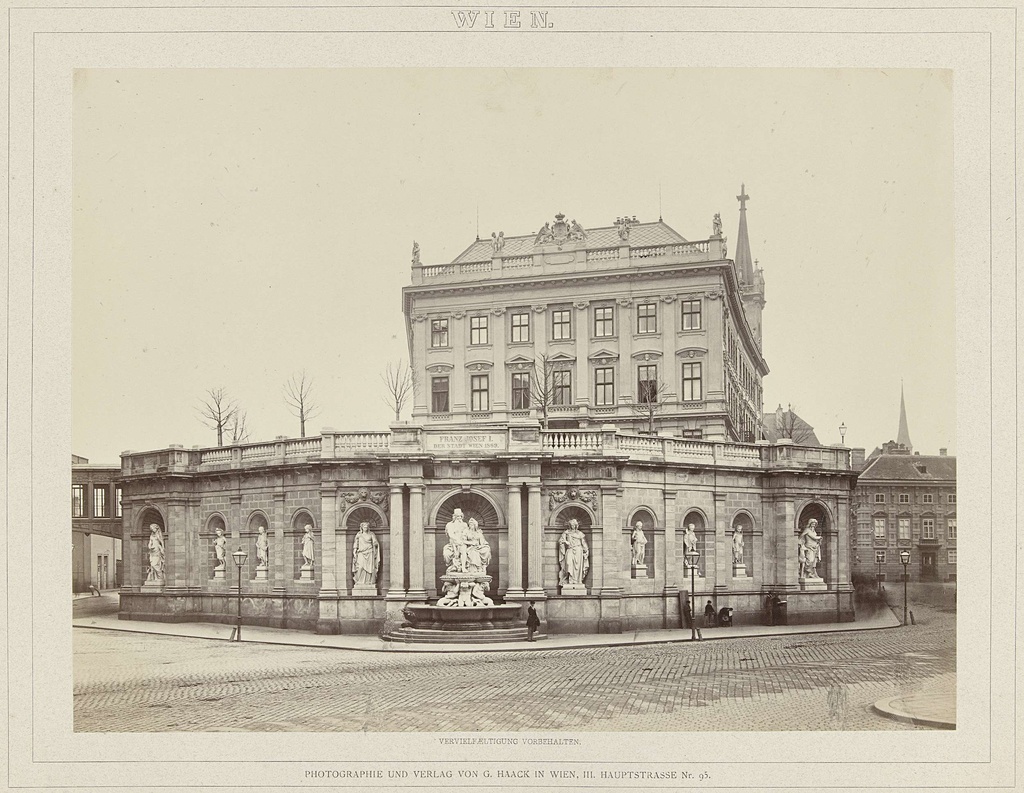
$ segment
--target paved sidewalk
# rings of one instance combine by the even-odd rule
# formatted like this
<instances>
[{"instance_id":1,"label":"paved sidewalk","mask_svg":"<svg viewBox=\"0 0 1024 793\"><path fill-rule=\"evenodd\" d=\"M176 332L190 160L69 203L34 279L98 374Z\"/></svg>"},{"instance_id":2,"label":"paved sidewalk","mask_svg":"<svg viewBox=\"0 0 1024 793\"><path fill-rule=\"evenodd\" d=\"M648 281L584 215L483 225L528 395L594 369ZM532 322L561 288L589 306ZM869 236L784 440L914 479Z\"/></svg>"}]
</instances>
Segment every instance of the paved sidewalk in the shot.
<instances>
[{"instance_id":1,"label":"paved sidewalk","mask_svg":"<svg viewBox=\"0 0 1024 793\"><path fill-rule=\"evenodd\" d=\"M872 706L874 711L887 718L916 725L944 729L956 729L956 682L955 675L941 677L925 690L879 700Z\"/></svg>"},{"instance_id":2,"label":"paved sidewalk","mask_svg":"<svg viewBox=\"0 0 1024 793\"><path fill-rule=\"evenodd\" d=\"M690 641L691 629L642 630L621 634L557 634L534 643L519 641L453 645L436 643L409 644L384 641L375 635L318 635L301 631L251 626L242 626L242 638L244 642L382 652L423 653L439 653L492 652L506 650L538 651L542 650L643 645ZM701 629L704 640L871 630L898 627L899 621L888 608L860 618L856 622L787 626L747 625ZM183 637L228 640L234 628L231 624L190 622L168 623L118 619L116 614L85 616L72 620L73 627L90 628Z\"/></svg>"}]
</instances>

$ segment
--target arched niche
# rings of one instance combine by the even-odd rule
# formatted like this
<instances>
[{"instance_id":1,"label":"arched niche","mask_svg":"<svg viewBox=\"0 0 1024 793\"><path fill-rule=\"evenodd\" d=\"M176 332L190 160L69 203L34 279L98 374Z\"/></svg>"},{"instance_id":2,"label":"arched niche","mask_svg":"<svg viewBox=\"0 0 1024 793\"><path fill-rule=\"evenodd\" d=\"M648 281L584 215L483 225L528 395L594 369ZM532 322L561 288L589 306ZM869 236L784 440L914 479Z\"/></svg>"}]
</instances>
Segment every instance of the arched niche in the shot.
<instances>
[{"instance_id":1,"label":"arched niche","mask_svg":"<svg viewBox=\"0 0 1024 793\"><path fill-rule=\"evenodd\" d=\"M707 550L714 541L713 532L709 527L709 521L703 510L695 507L689 509L686 513L676 538L677 569L686 574L687 579L691 578L689 570L686 564L685 553L686 549L685 544L686 528L692 524L697 538L696 548L700 555L697 566L697 576L705 575L706 566Z\"/></svg>"},{"instance_id":2,"label":"arched niche","mask_svg":"<svg viewBox=\"0 0 1024 793\"><path fill-rule=\"evenodd\" d=\"M585 506L581 504L572 504L560 508L552 517L552 525L556 526L563 531L567 528L571 519L575 518L579 523L580 528L586 535L596 522L596 516Z\"/></svg>"},{"instance_id":3,"label":"arched niche","mask_svg":"<svg viewBox=\"0 0 1024 793\"><path fill-rule=\"evenodd\" d=\"M820 546L820 560L817 566L817 575L826 582L832 580L832 572L829 560L831 544L834 540L834 526L831 513L827 506L818 501L812 501L807 503L798 510L797 526L795 530L797 538L812 519L817 521L817 533L823 536ZM797 553L795 545L793 553Z\"/></svg>"},{"instance_id":4,"label":"arched niche","mask_svg":"<svg viewBox=\"0 0 1024 793\"><path fill-rule=\"evenodd\" d=\"M733 516L730 522L730 558L733 553L731 545L732 536L736 527L740 528L743 539L743 549L741 562L744 566L747 578L753 575L753 553L754 549L753 534L755 525L753 517L747 510L739 510ZM732 563L735 564L735 558Z\"/></svg>"},{"instance_id":5,"label":"arched niche","mask_svg":"<svg viewBox=\"0 0 1024 793\"><path fill-rule=\"evenodd\" d=\"M646 543L644 547L644 556L643 561L648 577L653 577L655 572L654 567L656 544L654 531L658 524L653 509L646 506L640 506L632 511L626 525L626 544L629 549L630 559L630 569L633 569L632 559L633 553L632 533L638 523L641 523Z\"/></svg>"},{"instance_id":6,"label":"arched niche","mask_svg":"<svg viewBox=\"0 0 1024 793\"><path fill-rule=\"evenodd\" d=\"M218 528L226 538L228 536L226 518L220 513L214 513L208 517L202 537L205 548L205 571L206 577L212 579L218 563L216 555L216 541ZM227 554L227 547L225 543L225 557Z\"/></svg>"},{"instance_id":7,"label":"arched niche","mask_svg":"<svg viewBox=\"0 0 1024 793\"><path fill-rule=\"evenodd\" d=\"M500 529L505 527L504 518L496 503L487 495L478 491L459 489L446 494L439 502L437 507L434 511L431 523L437 530L434 536L434 585L439 587L440 577L446 572L443 550L448 541L445 528L452 519L455 509L460 509L466 523L475 518L491 550L491 557L485 572L492 577L488 595L494 599L503 587L499 562L501 556L499 545L503 538Z\"/></svg>"},{"instance_id":8,"label":"arched niche","mask_svg":"<svg viewBox=\"0 0 1024 793\"><path fill-rule=\"evenodd\" d=\"M475 490L464 491L460 489L445 495L435 509L432 524L442 530L451 519L455 509L461 509L465 520L475 518L483 529L495 528L505 525L503 516L497 504L487 495Z\"/></svg>"},{"instance_id":9,"label":"arched niche","mask_svg":"<svg viewBox=\"0 0 1024 793\"><path fill-rule=\"evenodd\" d=\"M171 572L166 567L166 553L168 534L164 516L158 508L152 505L148 505L140 511L137 523L138 547L137 556L140 563L137 584L144 584L149 576L150 566L149 539L152 525L157 525L164 540L165 554L165 581Z\"/></svg>"}]
</instances>

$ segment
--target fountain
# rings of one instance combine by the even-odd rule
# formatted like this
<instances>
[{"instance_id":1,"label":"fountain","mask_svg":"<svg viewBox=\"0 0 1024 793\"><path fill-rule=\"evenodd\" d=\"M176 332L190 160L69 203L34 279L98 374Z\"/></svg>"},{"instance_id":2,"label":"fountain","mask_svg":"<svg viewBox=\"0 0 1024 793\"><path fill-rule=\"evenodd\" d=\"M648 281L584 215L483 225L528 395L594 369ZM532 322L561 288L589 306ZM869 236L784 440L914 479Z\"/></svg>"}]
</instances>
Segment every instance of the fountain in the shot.
<instances>
[{"instance_id":1,"label":"fountain","mask_svg":"<svg viewBox=\"0 0 1024 793\"><path fill-rule=\"evenodd\" d=\"M528 633L520 604L495 604L487 594L492 578L485 572L491 557L491 550L476 520L472 518L466 523L461 509L455 508L451 521L446 526L448 541L443 550L446 572L440 578L442 595L435 604L409 604L403 612L407 622L385 634L384 638L391 641L472 643L525 640Z\"/></svg>"}]
</instances>

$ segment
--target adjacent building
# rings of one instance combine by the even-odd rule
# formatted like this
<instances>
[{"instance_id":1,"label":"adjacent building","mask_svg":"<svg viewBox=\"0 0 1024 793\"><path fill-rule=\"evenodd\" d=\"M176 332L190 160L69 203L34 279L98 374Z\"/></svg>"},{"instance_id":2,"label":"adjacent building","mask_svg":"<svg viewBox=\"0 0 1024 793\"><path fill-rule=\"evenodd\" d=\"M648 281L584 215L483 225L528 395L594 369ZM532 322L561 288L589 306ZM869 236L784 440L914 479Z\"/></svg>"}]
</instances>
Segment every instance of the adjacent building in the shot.
<instances>
[{"instance_id":1,"label":"adjacent building","mask_svg":"<svg viewBox=\"0 0 1024 793\"><path fill-rule=\"evenodd\" d=\"M73 455L71 504L72 524L72 592L84 592L94 588L100 590L116 588L121 585L122 559L122 486L120 482L121 467L117 465L90 464L87 458Z\"/></svg>"},{"instance_id":2,"label":"adjacent building","mask_svg":"<svg viewBox=\"0 0 1024 793\"><path fill-rule=\"evenodd\" d=\"M437 599L447 524L456 509L477 520L491 548L491 597L500 602L535 601L549 632L610 632L680 625L681 599L689 594L733 610L736 622L758 622L770 594L786 599L791 622L853 620L849 520L855 477L849 449L763 439L762 378L769 372L762 349L763 272L752 261L747 230L746 195L741 189L739 231L733 259L716 214L709 237L688 240L663 221L644 223L630 217L589 229L559 213L533 234L476 240L450 263L424 264L414 244L411 281L402 294L410 358L416 385L411 420L374 433L325 430L316 437L207 449L173 448L122 455L126 575L121 595L122 618L233 620L239 576L245 621L329 632L376 632L406 604ZM560 540L572 520L585 536L587 562L583 585L567 586L560 573ZM375 584L355 584L352 571L355 535L364 521L379 540L382 559ZM820 539L816 577L801 569L796 549L814 519ZM629 536L638 523L646 535L642 564L633 562ZM261 527L270 538L269 564L261 571L254 562ZM686 565L686 540L699 554L693 571ZM229 554L238 547L247 555L237 570ZM218 558L218 536L227 537L225 565ZM315 540L302 542L308 525Z\"/></svg>"},{"instance_id":3,"label":"adjacent building","mask_svg":"<svg viewBox=\"0 0 1024 793\"><path fill-rule=\"evenodd\" d=\"M888 442L867 457L860 472L854 497L855 544L852 548L855 572L884 581L901 581L903 572L900 553L905 550L911 552L907 571L911 581L936 582L955 581L957 570L957 513L956 458L948 455L946 449L940 449L938 455L923 455L912 449L904 401L901 393L901 414L897 440Z\"/></svg>"}]
</instances>

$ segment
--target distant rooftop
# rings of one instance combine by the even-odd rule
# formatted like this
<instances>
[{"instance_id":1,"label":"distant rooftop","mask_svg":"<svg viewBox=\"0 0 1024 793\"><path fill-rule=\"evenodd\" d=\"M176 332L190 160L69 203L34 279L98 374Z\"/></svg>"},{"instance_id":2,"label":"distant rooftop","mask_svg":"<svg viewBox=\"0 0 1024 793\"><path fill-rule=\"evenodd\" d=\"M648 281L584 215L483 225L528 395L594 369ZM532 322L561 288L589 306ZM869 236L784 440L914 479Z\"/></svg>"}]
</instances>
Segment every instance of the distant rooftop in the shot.
<instances>
[{"instance_id":1,"label":"distant rooftop","mask_svg":"<svg viewBox=\"0 0 1024 793\"><path fill-rule=\"evenodd\" d=\"M531 255L538 246L565 244L588 250L612 248L627 243L619 231L625 227L629 245L638 247L654 245L685 243L686 239L661 220L654 222L645 223L628 219L626 223L586 229L563 215L557 215L554 223L545 223L538 232L502 238L501 255L507 257ZM489 260L494 254L494 237L489 237L476 241L454 259L453 263L471 262Z\"/></svg>"},{"instance_id":2,"label":"distant rooftop","mask_svg":"<svg viewBox=\"0 0 1024 793\"><path fill-rule=\"evenodd\" d=\"M893 453L882 453L870 460L860 474L861 479L877 480L926 481L956 481L956 457L945 455L930 455L910 454L904 451Z\"/></svg>"}]
</instances>

